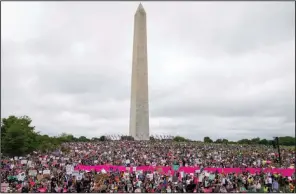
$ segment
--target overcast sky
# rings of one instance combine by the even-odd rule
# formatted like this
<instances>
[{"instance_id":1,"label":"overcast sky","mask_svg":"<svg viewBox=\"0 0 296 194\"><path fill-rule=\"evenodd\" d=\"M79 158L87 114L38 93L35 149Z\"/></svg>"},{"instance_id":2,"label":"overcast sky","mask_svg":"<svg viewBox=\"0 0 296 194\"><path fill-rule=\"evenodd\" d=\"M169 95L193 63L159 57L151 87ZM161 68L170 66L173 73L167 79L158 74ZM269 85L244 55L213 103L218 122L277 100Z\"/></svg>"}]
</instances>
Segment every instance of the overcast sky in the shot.
<instances>
[{"instance_id":1,"label":"overcast sky","mask_svg":"<svg viewBox=\"0 0 296 194\"><path fill-rule=\"evenodd\" d=\"M150 115L150 134L180 135L193 139L201 140L206 135L214 139L223 138L234 140L244 138L295 135L295 11L294 2L142 2L147 14ZM1 97L1 116L6 117L10 115L27 115L31 117L36 128L44 134L55 135L65 132L80 136L92 137L107 134L128 134L129 122L133 27L133 18L139 2L1 2L1 66L2 70Z\"/></svg>"}]
</instances>

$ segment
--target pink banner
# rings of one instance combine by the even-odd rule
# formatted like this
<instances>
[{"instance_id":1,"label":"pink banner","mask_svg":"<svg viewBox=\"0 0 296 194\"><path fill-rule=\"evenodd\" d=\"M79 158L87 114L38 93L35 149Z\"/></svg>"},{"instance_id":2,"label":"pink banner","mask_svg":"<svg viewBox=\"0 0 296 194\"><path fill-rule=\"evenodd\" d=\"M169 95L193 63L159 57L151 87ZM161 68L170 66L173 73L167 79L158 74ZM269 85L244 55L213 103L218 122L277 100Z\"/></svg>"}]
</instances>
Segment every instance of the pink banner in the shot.
<instances>
[{"instance_id":1,"label":"pink banner","mask_svg":"<svg viewBox=\"0 0 296 194\"><path fill-rule=\"evenodd\" d=\"M140 170L145 171L153 171L158 170L165 174L169 173L169 171L172 175L174 172L172 167L166 167L168 166L163 167L145 166L133 167L117 166L107 165L87 166L83 165L79 165L75 167L75 170L93 171L91 170L99 171L103 170L103 169L108 172L111 171L127 171L131 172L135 170L138 171ZM226 173L224 174L233 173L240 173L243 171L247 171L251 173L252 174L258 173L262 171L265 173L269 172L274 174L275 173L280 174L283 176L291 177L295 170L296 169L280 169L276 168L272 169L248 168L244 169L244 170L240 168L204 168L205 171L210 172L214 172L218 171L220 173ZM197 170L199 170L199 167L180 167L178 171L180 172L182 171L189 174L189 173L193 173Z\"/></svg>"}]
</instances>

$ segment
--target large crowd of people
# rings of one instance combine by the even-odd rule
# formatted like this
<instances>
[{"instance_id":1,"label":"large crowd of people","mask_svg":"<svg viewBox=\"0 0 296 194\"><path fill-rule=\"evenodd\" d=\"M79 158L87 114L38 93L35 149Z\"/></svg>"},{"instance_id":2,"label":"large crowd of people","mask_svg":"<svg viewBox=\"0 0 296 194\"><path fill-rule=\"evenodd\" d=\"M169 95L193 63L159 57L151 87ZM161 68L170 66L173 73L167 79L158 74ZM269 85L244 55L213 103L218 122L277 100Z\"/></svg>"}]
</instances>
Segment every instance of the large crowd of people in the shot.
<instances>
[{"instance_id":1,"label":"large crowd of people","mask_svg":"<svg viewBox=\"0 0 296 194\"><path fill-rule=\"evenodd\" d=\"M222 173L218 172L206 172L205 168L259 168L263 169L274 168L294 169L295 159L295 150L281 147L281 161L276 148L260 145L241 145L209 144L193 142L180 143L171 141L103 141L99 142L64 143L61 148L52 152L42 153L36 151L27 156L3 157L1 163L1 192L22 192L29 193L41 192L92 193L131 193L135 192L154 193L196 192L200 193L255 192L276 192L291 193L295 192L295 172L288 176L280 173L260 172L252 173L247 171ZM98 171L77 169L77 165L92 166L104 165L123 166L130 168L142 166L163 167L198 167L201 169L190 174L176 170L169 173L165 173L155 167L151 170L104 170Z\"/></svg>"}]
</instances>

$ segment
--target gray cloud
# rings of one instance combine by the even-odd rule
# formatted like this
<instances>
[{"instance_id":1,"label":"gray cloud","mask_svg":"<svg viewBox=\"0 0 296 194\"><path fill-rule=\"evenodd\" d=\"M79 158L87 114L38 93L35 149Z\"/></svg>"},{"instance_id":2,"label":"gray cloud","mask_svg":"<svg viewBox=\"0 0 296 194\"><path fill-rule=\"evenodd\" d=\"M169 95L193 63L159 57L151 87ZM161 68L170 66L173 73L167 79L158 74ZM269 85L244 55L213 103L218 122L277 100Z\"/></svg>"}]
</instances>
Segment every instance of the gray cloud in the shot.
<instances>
[{"instance_id":1,"label":"gray cloud","mask_svg":"<svg viewBox=\"0 0 296 194\"><path fill-rule=\"evenodd\" d=\"M271 137L275 135L294 135L295 121L295 12L292 2L145 2L144 6L147 13L150 111L151 133L179 135L201 140L204 136L235 139L254 137ZM133 25L134 13L137 7L138 2L3 2L1 11L2 39L1 61L2 75L2 108L1 113L3 117L13 114L30 116L38 130L44 133L54 135L64 132L91 137L109 133L128 133L129 116Z\"/></svg>"}]
</instances>

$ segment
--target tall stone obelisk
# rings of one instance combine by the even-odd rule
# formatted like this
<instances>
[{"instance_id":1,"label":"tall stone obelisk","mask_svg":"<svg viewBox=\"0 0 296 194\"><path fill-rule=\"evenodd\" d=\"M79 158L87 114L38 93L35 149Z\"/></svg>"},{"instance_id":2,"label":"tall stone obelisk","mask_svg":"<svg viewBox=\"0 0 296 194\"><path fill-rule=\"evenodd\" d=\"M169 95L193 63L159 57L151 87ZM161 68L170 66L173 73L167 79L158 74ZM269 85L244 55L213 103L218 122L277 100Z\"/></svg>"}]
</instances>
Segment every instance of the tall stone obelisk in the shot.
<instances>
[{"instance_id":1,"label":"tall stone obelisk","mask_svg":"<svg viewBox=\"0 0 296 194\"><path fill-rule=\"evenodd\" d=\"M134 29L133 48L132 69L131 92L130 122L129 130L130 136L134 137L135 140L149 140L149 113L148 90L148 72L147 49L147 40L146 17L146 13L141 3L140 3L135 14L134 19Z\"/></svg>"}]
</instances>

